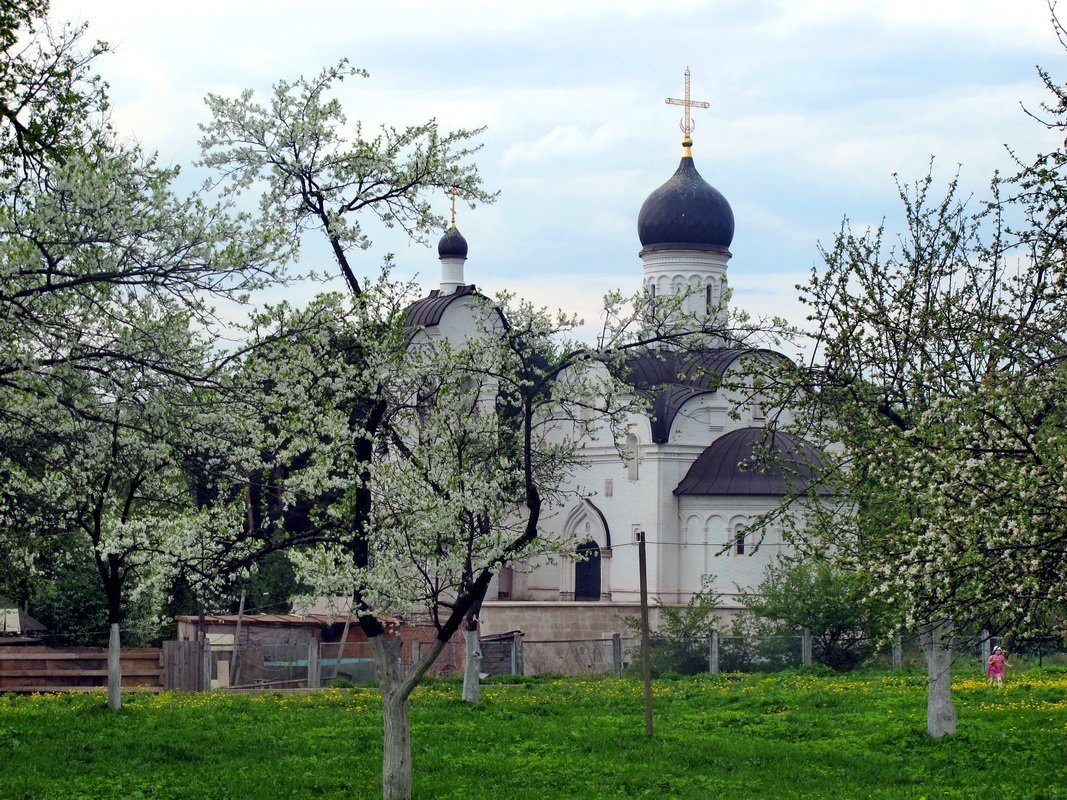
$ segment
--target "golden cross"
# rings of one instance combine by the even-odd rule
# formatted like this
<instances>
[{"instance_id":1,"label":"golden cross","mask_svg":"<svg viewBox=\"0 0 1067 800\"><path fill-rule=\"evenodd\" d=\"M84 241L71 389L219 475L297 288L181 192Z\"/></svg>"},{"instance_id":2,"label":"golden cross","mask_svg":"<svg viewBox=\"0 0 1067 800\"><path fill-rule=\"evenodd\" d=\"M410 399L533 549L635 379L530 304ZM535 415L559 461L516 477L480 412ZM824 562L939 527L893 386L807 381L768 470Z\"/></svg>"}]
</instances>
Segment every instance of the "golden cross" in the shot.
<instances>
[{"instance_id":1,"label":"golden cross","mask_svg":"<svg viewBox=\"0 0 1067 800\"><path fill-rule=\"evenodd\" d=\"M456 199L459 195L458 191L454 186L445 192L450 199L451 203L451 225L454 227L456 223Z\"/></svg>"},{"instance_id":2,"label":"golden cross","mask_svg":"<svg viewBox=\"0 0 1067 800\"><path fill-rule=\"evenodd\" d=\"M688 66L685 71L684 92L684 99L666 98L666 104L679 105L684 106L684 117L680 127L686 138L690 138L695 126L690 117L690 108L709 108L709 103L701 101L694 101L690 99L690 71Z\"/></svg>"}]
</instances>

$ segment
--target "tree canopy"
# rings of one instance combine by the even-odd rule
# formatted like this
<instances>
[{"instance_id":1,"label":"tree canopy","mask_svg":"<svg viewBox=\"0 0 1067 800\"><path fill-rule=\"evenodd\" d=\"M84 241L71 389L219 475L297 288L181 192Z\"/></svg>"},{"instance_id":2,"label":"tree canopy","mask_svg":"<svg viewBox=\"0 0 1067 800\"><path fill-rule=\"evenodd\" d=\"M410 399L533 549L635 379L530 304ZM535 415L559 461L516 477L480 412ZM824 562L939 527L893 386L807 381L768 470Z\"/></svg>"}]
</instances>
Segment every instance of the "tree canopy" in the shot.
<instances>
[{"instance_id":1,"label":"tree canopy","mask_svg":"<svg viewBox=\"0 0 1067 800\"><path fill-rule=\"evenodd\" d=\"M930 633L929 654L950 631L974 637L983 629L1024 635L1062 627L1067 599L1067 488L1062 467L1067 456L1064 359L1067 354L1067 263L1064 258L1063 145L1026 162L1018 158L1014 175L993 177L988 199L980 203L960 196L956 179L941 190L929 174L914 183L897 182L906 226L894 237L884 227L854 230L847 219L800 291L808 309L817 356L781 379L782 398L796 408L797 432L820 446L838 503L810 503L806 514L786 516L798 524L797 540L846 568L872 576L871 594L895 610L899 626ZM1054 98L1044 109L1051 129L1067 130L1065 91L1041 73ZM947 675L947 660L931 672L932 684Z\"/></svg>"}]
</instances>

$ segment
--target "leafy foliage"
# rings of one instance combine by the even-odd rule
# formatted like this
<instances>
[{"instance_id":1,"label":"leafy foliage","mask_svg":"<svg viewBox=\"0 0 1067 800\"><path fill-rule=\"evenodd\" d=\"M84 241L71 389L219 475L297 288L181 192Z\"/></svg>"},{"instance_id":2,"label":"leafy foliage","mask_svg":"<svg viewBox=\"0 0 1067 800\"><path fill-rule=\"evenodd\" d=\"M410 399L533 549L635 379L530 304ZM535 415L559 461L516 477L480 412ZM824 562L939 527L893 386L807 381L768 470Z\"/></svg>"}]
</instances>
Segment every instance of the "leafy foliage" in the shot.
<instances>
[{"instance_id":1,"label":"leafy foliage","mask_svg":"<svg viewBox=\"0 0 1067 800\"><path fill-rule=\"evenodd\" d=\"M385 226L402 228L415 241L425 242L428 232L443 227L445 219L434 213L426 195L428 191L449 191L468 201L491 202L495 196L483 191L477 169L469 160L479 147L470 143L483 129L442 132L434 120L402 128L383 126L375 136L365 139L362 123L357 121L350 130L339 101L329 95L335 84L352 77L367 77L367 71L350 67L345 59L314 77L278 81L266 106L258 102L250 89L233 99L211 94L206 99L213 120L202 128L203 165L217 169L229 192L240 193L261 182L265 186L260 204L263 219L274 227L287 232L294 244L306 228L320 232L329 243L334 257L352 293L360 294L363 290L349 255L353 249L366 249L372 244L358 215L375 215Z\"/></svg>"},{"instance_id":2,"label":"leafy foliage","mask_svg":"<svg viewBox=\"0 0 1067 800\"><path fill-rule=\"evenodd\" d=\"M36 619L47 627L44 643L62 647L79 646L106 647L108 643L108 602L95 561L85 549L72 546L61 552L46 579L41 582L31 601ZM160 598L148 592L141 592L133 599L127 595L122 598L125 611L124 630L124 645L134 647L158 646L164 637L165 625L159 617Z\"/></svg>"},{"instance_id":3,"label":"leafy foliage","mask_svg":"<svg viewBox=\"0 0 1067 800\"><path fill-rule=\"evenodd\" d=\"M1062 232L1061 149L1021 166L1016 176L993 179L991 201L974 210L959 198L954 180L939 197L931 177L898 187L907 227L894 245L882 228L856 232L846 222L801 292L811 311L820 362L784 380L799 406L797 431L822 447L840 502L836 508L811 505L807 537L832 553L841 566L874 575L873 593L897 609L899 622L908 629L951 618L969 630L1037 632L1054 625L1067 601L1067 505L1061 467L1066 456L1063 355L1067 350L1067 287Z\"/></svg>"},{"instance_id":4,"label":"leafy foliage","mask_svg":"<svg viewBox=\"0 0 1067 800\"><path fill-rule=\"evenodd\" d=\"M753 592L742 595L741 599L748 611L760 619L784 624L784 629L793 634L807 628L812 634L813 660L840 671L856 668L873 653L884 626L881 610L869 596L869 582L860 574L847 572L822 561L789 561L784 559L768 565L763 580Z\"/></svg>"},{"instance_id":5,"label":"leafy foliage","mask_svg":"<svg viewBox=\"0 0 1067 800\"><path fill-rule=\"evenodd\" d=\"M721 599L720 595L705 589L694 594L684 607L667 606L660 602L656 602L660 623L650 635L650 642L653 677L666 673L689 675L708 672L710 635L719 624L720 620L717 608ZM642 623L639 618L627 617L623 621L632 630L640 632ZM631 663L637 666L640 662L639 653L635 653Z\"/></svg>"}]
</instances>

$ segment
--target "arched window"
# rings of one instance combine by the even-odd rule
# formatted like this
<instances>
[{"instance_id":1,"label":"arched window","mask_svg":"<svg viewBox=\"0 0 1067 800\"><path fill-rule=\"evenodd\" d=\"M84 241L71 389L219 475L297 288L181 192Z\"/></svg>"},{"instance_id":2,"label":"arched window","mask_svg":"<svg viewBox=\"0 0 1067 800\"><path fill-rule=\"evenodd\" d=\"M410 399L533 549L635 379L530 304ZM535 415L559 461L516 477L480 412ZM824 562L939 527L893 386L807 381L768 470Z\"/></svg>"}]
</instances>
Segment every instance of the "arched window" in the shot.
<instances>
[{"instance_id":1,"label":"arched window","mask_svg":"<svg viewBox=\"0 0 1067 800\"><path fill-rule=\"evenodd\" d=\"M599 600L601 595L601 556L599 546L593 541L588 541L578 546L577 552L578 558L575 562L575 586L574 593L575 599Z\"/></svg>"},{"instance_id":2,"label":"arched window","mask_svg":"<svg viewBox=\"0 0 1067 800\"><path fill-rule=\"evenodd\" d=\"M746 555L746 545L745 532L743 528L736 529L734 540L734 548L735 556L742 556Z\"/></svg>"}]
</instances>

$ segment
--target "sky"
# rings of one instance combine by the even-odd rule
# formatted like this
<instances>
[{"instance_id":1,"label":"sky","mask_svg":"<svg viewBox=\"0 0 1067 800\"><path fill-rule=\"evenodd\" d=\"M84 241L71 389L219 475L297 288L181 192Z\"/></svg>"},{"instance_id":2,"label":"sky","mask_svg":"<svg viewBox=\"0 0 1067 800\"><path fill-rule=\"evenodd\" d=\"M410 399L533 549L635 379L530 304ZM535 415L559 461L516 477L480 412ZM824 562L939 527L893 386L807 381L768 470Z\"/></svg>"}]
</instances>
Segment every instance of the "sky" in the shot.
<instances>
[{"instance_id":1,"label":"sky","mask_svg":"<svg viewBox=\"0 0 1067 800\"><path fill-rule=\"evenodd\" d=\"M711 106L694 112L694 164L732 205L736 226L728 275L735 304L757 315L779 314L798 324L804 319L795 288L820 262L818 244L830 242L846 216L854 227L899 221L896 180L913 181L932 169L942 183L959 171L963 192L982 198L994 170L1012 171L1007 144L1024 159L1055 146L1055 137L1027 114L1048 98L1035 69L1040 64L1062 83L1067 79L1067 59L1053 29L1046 0L555 0L533 2L305 0L184 0L180 4L121 0L52 0L52 20L89 22L89 38L108 41L115 51L97 62L109 85L117 127L173 163L189 165L198 157L198 125L207 121L206 93L232 96L249 87L266 99L275 81L313 75L344 57L371 77L348 80L337 93L349 118L367 126L416 124L434 117L444 129L486 127L477 161L487 188L501 192L495 205L459 208L457 224L470 245L465 278L489 294L504 289L595 322L601 297L610 290L636 291L643 280L635 220L644 198L672 175L681 155L680 109L664 99L682 96L684 70L691 69L693 98ZM433 289L441 277L436 252L385 230L359 258L363 275L375 273L385 251L395 253L399 272ZM308 266L330 267L327 253L310 251L303 263ZM441 195L436 208L446 215L449 201Z\"/></svg>"}]
</instances>

